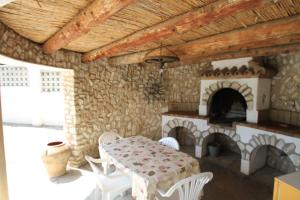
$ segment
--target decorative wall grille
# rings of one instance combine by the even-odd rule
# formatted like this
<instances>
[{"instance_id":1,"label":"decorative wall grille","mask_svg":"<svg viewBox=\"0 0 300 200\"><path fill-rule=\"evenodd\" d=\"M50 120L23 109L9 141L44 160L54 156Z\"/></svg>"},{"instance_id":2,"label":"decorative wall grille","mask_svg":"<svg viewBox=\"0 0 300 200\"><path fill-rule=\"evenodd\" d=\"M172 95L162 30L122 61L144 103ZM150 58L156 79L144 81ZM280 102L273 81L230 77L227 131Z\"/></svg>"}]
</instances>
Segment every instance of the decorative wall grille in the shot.
<instances>
[{"instance_id":1,"label":"decorative wall grille","mask_svg":"<svg viewBox=\"0 0 300 200\"><path fill-rule=\"evenodd\" d=\"M60 92L62 89L62 80L61 73L56 71L46 71L42 70L41 73L41 88L42 92Z\"/></svg>"},{"instance_id":2,"label":"decorative wall grille","mask_svg":"<svg viewBox=\"0 0 300 200\"><path fill-rule=\"evenodd\" d=\"M5 66L0 66L0 86L3 87L22 87L29 86L28 75L27 68L25 67L14 67L8 66L10 67L3 65Z\"/></svg>"}]
</instances>

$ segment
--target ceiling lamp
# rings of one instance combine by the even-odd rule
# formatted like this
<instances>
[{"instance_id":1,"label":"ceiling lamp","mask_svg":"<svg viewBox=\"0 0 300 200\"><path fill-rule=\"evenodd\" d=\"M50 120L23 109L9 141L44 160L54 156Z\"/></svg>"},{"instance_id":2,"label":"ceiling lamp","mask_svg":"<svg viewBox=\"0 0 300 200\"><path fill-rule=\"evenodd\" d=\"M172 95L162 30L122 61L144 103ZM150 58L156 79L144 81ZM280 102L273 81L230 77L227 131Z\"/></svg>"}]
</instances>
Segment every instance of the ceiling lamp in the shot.
<instances>
[{"instance_id":1,"label":"ceiling lamp","mask_svg":"<svg viewBox=\"0 0 300 200\"><path fill-rule=\"evenodd\" d=\"M170 52L164 53L165 55L162 54L162 46L161 44L160 51L160 55L152 56L147 56L145 60L143 61L146 63L150 63L159 64L160 66L160 75L162 75L164 69L164 65L167 63L169 63L176 62L180 60L178 56L173 52L166 47L165 48Z\"/></svg>"}]
</instances>

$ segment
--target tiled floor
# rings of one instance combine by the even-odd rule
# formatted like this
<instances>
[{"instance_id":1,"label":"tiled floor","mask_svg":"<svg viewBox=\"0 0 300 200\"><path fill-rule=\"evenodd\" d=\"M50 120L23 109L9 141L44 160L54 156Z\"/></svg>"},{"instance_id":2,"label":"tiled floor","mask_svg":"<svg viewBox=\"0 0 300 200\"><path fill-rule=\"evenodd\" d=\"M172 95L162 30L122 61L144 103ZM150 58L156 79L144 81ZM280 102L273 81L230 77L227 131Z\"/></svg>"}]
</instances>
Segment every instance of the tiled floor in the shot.
<instances>
[{"instance_id":1,"label":"tiled floor","mask_svg":"<svg viewBox=\"0 0 300 200\"><path fill-rule=\"evenodd\" d=\"M80 169L76 169L70 168L65 176L49 180L40 157L42 151L47 142L56 139L63 139L62 129L25 127L17 126L4 126L5 147L7 158L7 165L9 188L10 196L10 200L73 200L89 200L100 199L100 193L96 186L89 167L85 166ZM239 166L236 166L236 157L232 156L225 161L220 162L220 158L217 159L205 158L200 161L201 171L212 171L214 175L213 181L205 187L204 200L272 200L272 178L263 174L275 172L267 168L251 176L245 176L238 172ZM131 199L127 195L126 200Z\"/></svg>"}]
</instances>

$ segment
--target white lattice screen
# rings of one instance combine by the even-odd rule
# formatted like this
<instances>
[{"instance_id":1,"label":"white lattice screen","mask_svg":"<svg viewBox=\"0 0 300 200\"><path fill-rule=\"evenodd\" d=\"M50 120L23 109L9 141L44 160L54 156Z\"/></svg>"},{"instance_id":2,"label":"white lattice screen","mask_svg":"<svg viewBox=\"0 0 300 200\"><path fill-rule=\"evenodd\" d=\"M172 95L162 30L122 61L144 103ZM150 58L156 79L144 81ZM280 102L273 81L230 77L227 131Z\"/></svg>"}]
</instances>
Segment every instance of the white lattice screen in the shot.
<instances>
[{"instance_id":1,"label":"white lattice screen","mask_svg":"<svg viewBox=\"0 0 300 200\"><path fill-rule=\"evenodd\" d=\"M0 66L0 86L5 87L20 87L29 86L28 75L28 73L27 68L23 67L16 67Z\"/></svg>"},{"instance_id":2,"label":"white lattice screen","mask_svg":"<svg viewBox=\"0 0 300 200\"><path fill-rule=\"evenodd\" d=\"M41 84L42 92L60 92L62 89L62 82L61 73L56 71L46 71L42 70L41 73Z\"/></svg>"}]
</instances>

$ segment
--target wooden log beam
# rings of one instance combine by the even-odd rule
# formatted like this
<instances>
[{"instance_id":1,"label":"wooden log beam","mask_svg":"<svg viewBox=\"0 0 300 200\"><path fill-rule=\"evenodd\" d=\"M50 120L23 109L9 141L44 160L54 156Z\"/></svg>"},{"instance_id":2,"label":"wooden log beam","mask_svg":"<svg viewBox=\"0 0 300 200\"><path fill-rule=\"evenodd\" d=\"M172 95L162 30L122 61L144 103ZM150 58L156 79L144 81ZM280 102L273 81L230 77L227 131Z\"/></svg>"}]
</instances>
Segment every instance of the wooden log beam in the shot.
<instances>
[{"instance_id":1,"label":"wooden log beam","mask_svg":"<svg viewBox=\"0 0 300 200\"><path fill-rule=\"evenodd\" d=\"M91 28L97 25L101 24L113 15L126 7L135 0L95 0L90 4L61 29L45 42L43 46L43 51L48 54L53 53L69 44L69 43L90 31Z\"/></svg>"},{"instance_id":2,"label":"wooden log beam","mask_svg":"<svg viewBox=\"0 0 300 200\"><path fill-rule=\"evenodd\" d=\"M263 56L267 56L274 55L282 53L287 53L295 51L300 51L300 34L299 39L294 43L290 43L290 44L286 42L281 44L280 40L274 43L269 42L269 44L264 43L265 46L258 48L245 48L239 49L229 48L228 50L221 52L217 52L207 55L185 56L181 56L179 62L171 63L167 64L168 67L174 67L183 65L188 64L195 64L199 63L219 60L236 58L252 56L254 57ZM108 62L112 65L127 64L134 63L136 57L133 55L128 55L126 56L121 56L108 59ZM141 58L144 54L140 54ZM284 39L283 42L287 40Z\"/></svg>"},{"instance_id":3,"label":"wooden log beam","mask_svg":"<svg viewBox=\"0 0 300 200\"><path fill-rule=\"evenodd\" d=\"M192 61L196 59L203 58L204 60L212 58L215 58L216 55L226 55L231 52L238 53L238 52L242 55L247 52L256 52L253 50L258 49L266 49L270 50L270 54L273 46L277 48L274 48L279 50L281 46L284 47L288 45L300 44L300 34L294 34L286 37L267 39L263 41L254 41L247 43L220 48L217 47L207 52L203 52L199 54L195 55L182 55L180 58L181 62L188 63L188 59ZM258 51L262 53L262 50ZM287 48L283 48L281 49L285 49Z\"/></svg>"},{"instance_id":4,"label":"wooden log beam","mask_svg":"<svg viewBox=\"0 0 300 200\"><path fill-rule=\"evenodd\" d=\"M269 0L237 0L230 3L226 1L219 1L215 4L213 9L205 12L200 8L194 10L178 16L166 21L151 27L144 29L133 34L129 36L119 40L100 48L89 52L84 54L82 58L82 62L87 62L115 55L120 52L127 51L125 50L143 45L148 42L154 42L167 37L177 34L181 34L197 27L204 26L210 23L221 19L234 14L258 8L263 6L270 2Z\"/></svg>"},{"instance_id":5,"label":"wooden log beam","mask_svg":"<svg viewBox=\"0 0 300 200\"><path fill-rule=\"evenodd\" d=\"M296 16L272 21L251 26L247 28L231 31L213 36L207 37L183 44L165 47L161 50L159 48L127 55L109 58L109 62L115 64L130 64L143 62L148 55L154 56L155 55L160 55L160 52L173 52L180 57L204 56L227 51L235 51L243 49L252 49L275 45L282 45L300 42L300 34L300 15L296 15Z\"/></svg>"},{"instance_id":6,"label":"wooden log beam","mask_svg":"<svg viewBox=\"0 0 300 200\"><path fill-rule=\"evenodd\" d=\"M237 58L253 56L252 57L268 56L280 54L284 53L284 54L296 51L300 51L300 43L295 43L297 44L291 44L276 46L258 48L235 51L230 51L222 53L220 53L208 56L190 57L182 57L180 62L176 63L172 63L167 65L169 67L174 67L186 64L194 64L203 62L207 62L220 60Z\"/></svg>"}]
</instances>

